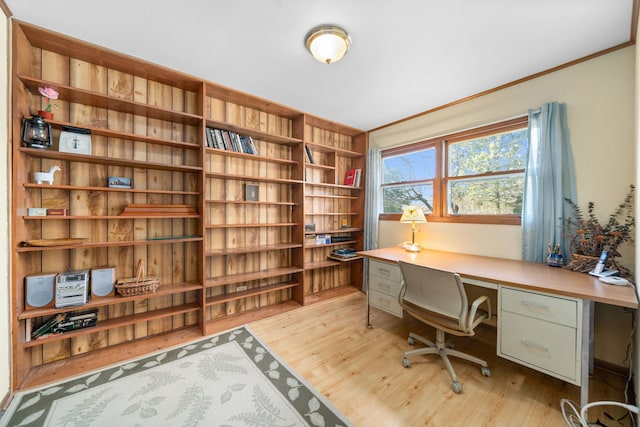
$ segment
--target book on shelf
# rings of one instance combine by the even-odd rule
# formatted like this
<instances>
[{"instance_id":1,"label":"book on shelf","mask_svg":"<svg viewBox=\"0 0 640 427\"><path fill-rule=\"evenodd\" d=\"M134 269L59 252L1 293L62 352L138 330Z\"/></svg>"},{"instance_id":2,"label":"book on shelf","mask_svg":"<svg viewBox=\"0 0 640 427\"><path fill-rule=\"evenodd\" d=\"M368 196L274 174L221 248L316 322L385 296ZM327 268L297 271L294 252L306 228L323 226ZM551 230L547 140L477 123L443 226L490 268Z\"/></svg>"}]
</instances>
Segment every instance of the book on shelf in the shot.
<instances>
[{"instance_id":1,"label":"book on shelf","mask_svg":"<svg viewBox=\"0 0 640 427\"><path fill-rule=\"evenodd\" d=\"M221 149L226 150L227 150L227 148L224 141L222 133L220 129L213 129L214 134L214 138L216 142L216 146Z\"/></svg>"},{"instance_id":2,"label":"book on shelf","mask_svg":"<svg viewBox=\"0 0 640 427\"><path fill-rule=\"evenodd\" d=\"M43 339L70 331L95 326L97 322L98 309L91 309L91 310L61 313L55 315L49 318L36 328L32 330L31 325L31 319L26 323L27 327L26 341Z\"/></svg>"},{"instance_id":3,"label":"book on shelf","mask_svg":"<svg viewBox=\"0 0 640 427\"><path fill-rule=\"evenodd\" d=\"M305 156L308 163L313 164L315 163L314 159L313 154L308 145L305 145Z\"/></svg>"},{"instance_id":4,"label":"book on shelf","mask_svg":"<svg viewBox=\"0 0 640 427\"><path fill-rule=\"evenodd\" d=\"M361 169L357 168L353 168L355 169L351 169L347 170L345 174L344 185L347 186L359 187L360 186L361 174Z\"/></svg>"},{"instance_id":5,"label":"book on shelf","mask_svg":"<svg viewBox=\"0 0 640 427\"><path fill-rule=\"evenodd\" d=\"M211 128L209 128L207 127L205 131L205 138L206 136L205 142L205 146L209 148L213 148L214 147L211 136Z\"/></svg>"}]
</instances>

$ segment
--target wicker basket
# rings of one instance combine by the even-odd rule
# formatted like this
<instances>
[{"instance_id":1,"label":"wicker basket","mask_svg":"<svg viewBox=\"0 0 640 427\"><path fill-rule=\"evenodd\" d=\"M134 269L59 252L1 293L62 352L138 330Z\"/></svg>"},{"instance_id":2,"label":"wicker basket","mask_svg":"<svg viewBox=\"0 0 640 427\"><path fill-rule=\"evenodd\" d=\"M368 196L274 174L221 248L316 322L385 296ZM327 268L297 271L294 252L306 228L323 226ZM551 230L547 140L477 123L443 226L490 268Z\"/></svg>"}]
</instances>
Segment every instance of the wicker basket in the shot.
<instances>
[{"instance_id":1,"label":"wicker basket","mask_svg":"<svg viewBox=\"0 0 640 427\"><path fill-rule=\"evenodd\" d=\"M144 264L141 258L138 262L136 269L136 277L133 278L119 279L115 286L117 293L123 296L132 296L153 293L156 291L160 283L158 278L154 277L144 277Z\"/></svg>"}]
</instances>

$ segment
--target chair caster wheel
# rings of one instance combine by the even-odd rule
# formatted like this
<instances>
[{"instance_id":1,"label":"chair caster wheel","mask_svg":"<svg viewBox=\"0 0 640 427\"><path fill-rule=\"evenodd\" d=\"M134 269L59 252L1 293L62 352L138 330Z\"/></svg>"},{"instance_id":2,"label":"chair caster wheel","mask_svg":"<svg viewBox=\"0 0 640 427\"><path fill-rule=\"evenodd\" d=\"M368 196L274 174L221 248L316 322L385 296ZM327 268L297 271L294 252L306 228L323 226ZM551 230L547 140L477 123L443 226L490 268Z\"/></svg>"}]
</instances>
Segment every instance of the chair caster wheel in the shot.
<instances>
[{"instance_id":1,"label":"chair caster wheel","mask_svg":"<svg viewBox=\"0 0 640 427\"><path fill-rule=\"evenodd\" d=\"M462 386L459 382L455 381L451 383L451 389L457 394L461 393L462 391Z\"/></svg>"},{"instance_id":2,"label":"chair caster wheel","mask_svg":"<svg viewBox=\"0 0 640 427\"><path fill-rule=\"evenodd\" d=\"M402 362L404 367L407 368L409 368L411 365L411 363L408 358L404 357Z\"/></svg>"},{"instance_id":3,"label":"chair caster wheel","mask_svg":"<svg viewBox=\"0 0 640 427\"><path fill-rule=\"evenodd\" d=\"M415 343L415 341L413 337L408 337L407 341L409 345L414 345Z\"/></svg>"},{"instance_id":4,"label":"chair caster wheel","mask_svg":"<svg viewBox=\"0 0 640 427\"><path fill-rule=\"evenodd\" d=\"M483 376L488 377L490 376L490 369L487 367L482 367L481 370Z\"/></svg>"}]
</instances>

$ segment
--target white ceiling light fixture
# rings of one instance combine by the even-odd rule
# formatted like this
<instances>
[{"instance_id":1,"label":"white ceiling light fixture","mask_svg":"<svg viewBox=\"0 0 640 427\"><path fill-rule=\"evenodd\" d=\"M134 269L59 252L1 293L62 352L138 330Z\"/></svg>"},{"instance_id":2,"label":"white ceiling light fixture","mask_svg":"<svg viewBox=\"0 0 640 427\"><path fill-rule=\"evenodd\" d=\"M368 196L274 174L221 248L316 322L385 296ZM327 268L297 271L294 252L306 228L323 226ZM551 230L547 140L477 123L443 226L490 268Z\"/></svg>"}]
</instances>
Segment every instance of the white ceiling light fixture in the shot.
<instances>
[{"instance_id":1,"label":"white ceiling light fixture","mask_svg":"<svg viewBox=\"0 0 640 427\"><path fill-rule=\"evenodd\" d=\"M324 24L315 27L309 31L305 39L307 48L314 58L321 62L329 64L338 61L344 56L351 46L351 39L349 35L343 28L334 25Z\"/></svg>"}]
</instances>

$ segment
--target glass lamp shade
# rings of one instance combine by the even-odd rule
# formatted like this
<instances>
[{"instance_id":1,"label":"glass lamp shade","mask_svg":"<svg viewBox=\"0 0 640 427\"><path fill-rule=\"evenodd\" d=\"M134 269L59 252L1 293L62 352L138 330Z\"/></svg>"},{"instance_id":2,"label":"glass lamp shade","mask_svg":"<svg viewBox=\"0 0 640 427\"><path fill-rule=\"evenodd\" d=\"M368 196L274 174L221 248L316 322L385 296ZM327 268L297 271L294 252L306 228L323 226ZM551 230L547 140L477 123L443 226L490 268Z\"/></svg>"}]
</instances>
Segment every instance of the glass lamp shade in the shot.
<instances>
[{"instance_id":1,"label":"glass lamp shade","mask_svg":"<svg viewBox=\"0 0 640 427\"><path fill-rule=\"evenodd\" d=\"M320 62L329 64L338 61L344 56L351 46L351 39L345 30L339 27L328 25L322 25L312 29L307 35L306 40L306 46L310 53Z\"/></svg>"},{"instance_id":2,"label":"glass lamp shade","mask_svg":"<svg viewBox=\"0 0 640 427\"><path fill-rule=\"evenodd\" d=\"M419 206L411 205L405 208L401 217L400 222L405 223L426 223L427 221L423 211Z\"/></svg>"},{"instance_id":3,"label":"glass lamp shade","mask_svg":"<svg viewBox=\"0 0 640 427\"><path fill-rule=\"evenodd\" d=\"M22 140L26 146L33 148L46 149L52 146L52 136L51 125L45 121L40 115L35 115L28 119L23 119L23 123Z\"/></svg>"}]
</instances>

